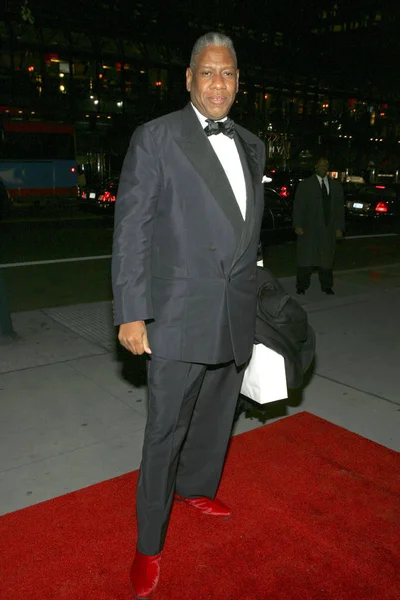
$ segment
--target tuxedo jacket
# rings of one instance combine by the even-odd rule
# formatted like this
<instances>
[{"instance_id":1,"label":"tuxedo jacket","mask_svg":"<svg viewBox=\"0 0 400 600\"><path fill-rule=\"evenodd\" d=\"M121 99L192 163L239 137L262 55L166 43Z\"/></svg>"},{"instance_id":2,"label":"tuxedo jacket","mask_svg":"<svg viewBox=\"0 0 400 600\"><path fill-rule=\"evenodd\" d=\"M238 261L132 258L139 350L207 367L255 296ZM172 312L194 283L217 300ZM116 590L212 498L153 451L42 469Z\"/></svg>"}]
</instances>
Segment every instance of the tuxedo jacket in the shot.
<instances>
[{"instance_id":1,"label":"tuxedo jacket","mask_svg":"<svg viewBox=\"0 0 400 600\"><path fill-rule=\"evenodd\" d=\"M139 320L146 320L150 346L155 356L182 361L216 364L234 360L240 366L250 357L254 340L257 290L256 262L263 208L263 193L262 180L265 157L265 145L254 135L237 124L234 138L242 163L246 185L246 217L244 221L226 174L192 107L189 103L183 110L168 114L139 127L134 133L122 169L115 210L115 224L112 267L114 302L114 321L116 325Z\"/></svg>"}]
</instances>

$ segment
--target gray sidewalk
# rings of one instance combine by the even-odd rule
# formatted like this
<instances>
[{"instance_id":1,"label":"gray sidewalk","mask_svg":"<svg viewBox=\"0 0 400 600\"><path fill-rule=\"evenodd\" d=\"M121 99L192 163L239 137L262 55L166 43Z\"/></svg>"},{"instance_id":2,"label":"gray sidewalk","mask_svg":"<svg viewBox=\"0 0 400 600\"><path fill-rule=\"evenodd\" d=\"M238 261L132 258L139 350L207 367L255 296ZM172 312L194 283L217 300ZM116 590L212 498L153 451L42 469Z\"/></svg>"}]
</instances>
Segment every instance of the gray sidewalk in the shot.
<instances>
[{"instance_id":1,"label":"gray sidewalk","mask_svg":"<svg viewBox=\"0 0 400 600\"><path fill-rule=\"evenodd\" d=\"M18 340L0 340L0 515L122 474L138 468L146 414L146 392L143 360L128 356L116 343L110 303L95 303L14 314L13 321ZM395 450L400 451L400 396L398 378L400 367L400 265L336 273L335 282L336 296L327 296L321 292L315 275L306 297L299 297L317 334L317 359L315 371L304 391L267 408L272 420L285 413L289 415L306 410ZM256 419L246 419L241 415L234 432L239 433L261 425ZM290 293L294 291L294 278L281 280Z\"/></svg>"}]
</instances>

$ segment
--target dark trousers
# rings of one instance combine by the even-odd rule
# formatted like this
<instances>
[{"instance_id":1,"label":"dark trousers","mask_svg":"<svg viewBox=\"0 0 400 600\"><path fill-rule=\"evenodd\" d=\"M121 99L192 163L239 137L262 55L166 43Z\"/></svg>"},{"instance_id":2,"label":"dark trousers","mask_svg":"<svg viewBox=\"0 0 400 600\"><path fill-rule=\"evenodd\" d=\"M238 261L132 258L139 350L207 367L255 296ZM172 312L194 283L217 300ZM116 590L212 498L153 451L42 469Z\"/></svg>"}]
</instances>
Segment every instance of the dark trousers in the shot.
<instances>
[{"instance_id":1,"label":"dark trousers","mask_svg":"<svg viewBox=\"0 0 400 600\"><path fill-rule=\"evenodd\" d=\"M318 270L319 279L322 291L324 291L333 287L333 273L332 269L324 269L320 267L303 266L301 267L297 267L297 271L296 286L298 291L304 291L308 289L310 285L311 277L313 271Z\"/></svg>"},{"instance_id":2,"label":"dark trousers","mask_svg":"<svg viewBox=\"0 0 400 600\"><path fill-rule=\"evenodd\" d=\"M219 484L232 428L236 405L245 369L236 367L234 362L222 365L206 365L173 361L152 356L148 371L149 401L149 413L145 433L137 493L138 551L147 555L156 555L163 549L174 492L183 497L205 496L214 499Z\"/></svg>"}]
</instances>

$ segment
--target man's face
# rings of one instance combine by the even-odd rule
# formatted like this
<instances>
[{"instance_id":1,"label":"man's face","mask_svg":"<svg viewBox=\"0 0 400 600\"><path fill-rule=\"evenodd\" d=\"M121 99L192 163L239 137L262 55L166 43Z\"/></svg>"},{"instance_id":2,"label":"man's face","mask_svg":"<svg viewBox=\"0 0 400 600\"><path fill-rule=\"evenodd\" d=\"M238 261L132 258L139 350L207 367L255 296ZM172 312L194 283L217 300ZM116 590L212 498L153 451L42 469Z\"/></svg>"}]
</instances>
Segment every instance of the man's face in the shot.
<instances>
[{"instance_id":1,"label":"man's face","mask_svg":"<svg viewBox=\"0 0 400 600\"><path fill-rule=\"evenodd\" d=\"M328 172L329 168L329 164L327 160L323 159L321 159L316 163L315 168L316 173L322 178L325 178Z\"/></svg>"},{"instance_id":2,"label":"man's face","mask_svg":"<svg viewBox=\"0 0 400 600\"><path fill-rule=\"evenodd\" d=\"M233 103L238 90L239 74L232 52L227 47L213 46L208 46L197 55L194 70L189 67L186 71L186 85L187 89L190 93L191 100L193 104L204 117L216 120L224 118L228 113Z\"/></svg>"}]
</instances>

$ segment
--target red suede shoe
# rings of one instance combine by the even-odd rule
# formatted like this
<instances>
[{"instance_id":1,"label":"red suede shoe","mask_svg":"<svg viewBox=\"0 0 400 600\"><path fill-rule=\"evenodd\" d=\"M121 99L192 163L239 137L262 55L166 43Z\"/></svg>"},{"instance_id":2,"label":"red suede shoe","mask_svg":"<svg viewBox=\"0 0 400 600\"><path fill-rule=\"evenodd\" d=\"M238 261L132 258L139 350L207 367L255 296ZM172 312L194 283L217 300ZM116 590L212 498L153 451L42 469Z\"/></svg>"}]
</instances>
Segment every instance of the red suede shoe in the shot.
<instances>
[{"instance_id":1,"label":"red suede shoe","mask_svg":"<svg viewBox=\"0 0 400 600\"><path fill-rule=\"evenodd\" d=\"M159 581L160 569L161 553L153 556L147 556L137 551L131 568L130 576L131 584L134 596L137 600L147 600L151 598Z\"/></svg>"},{"instance_id":2,"label":"red suede shoe","mask_svg":"<svg viewBox=\"0 0 400 600\"><path fill-rule=\"evenodd\" d=\"M174 500L178 501L183 502L201 511L205 515L218 517L224 519L228 519L231 515L231 510L224 504L220 501L216 499L212 500L208 498L203 496L196 498L184 498L175 493L174 496Z\"/></svg>"}]
</instances>

